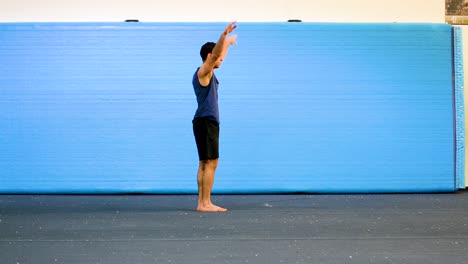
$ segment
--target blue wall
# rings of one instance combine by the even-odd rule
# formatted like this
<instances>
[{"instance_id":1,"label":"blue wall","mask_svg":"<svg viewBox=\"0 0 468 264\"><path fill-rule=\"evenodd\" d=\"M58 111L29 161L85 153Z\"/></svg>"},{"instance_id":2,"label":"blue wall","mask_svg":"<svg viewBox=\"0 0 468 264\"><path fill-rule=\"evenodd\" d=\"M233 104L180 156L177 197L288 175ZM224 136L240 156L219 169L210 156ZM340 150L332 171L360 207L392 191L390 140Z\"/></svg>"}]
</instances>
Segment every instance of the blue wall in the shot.
<instances>
[{"instance_id":1,"label":"blue wall","mask_svg":"<svg viewBox=\"0 0 468 264\"><path fill-rule=\"evenodd\" d=\"M214 188L215 193L312 192L416 192L455 191L454 124L452 65L452 26L440 24L327 24L305 23L240 23L237 33L239 43L231 49L222 67L218 71L221 121L220 160ZM216 41L225 24L208 23L2 23L0 30L0 193L102 193L125 192L170 193L195 193L198 160L190 122L197 106L190 79L200 63L199 48L205 41Z\"/></svg>"}]
</instances>

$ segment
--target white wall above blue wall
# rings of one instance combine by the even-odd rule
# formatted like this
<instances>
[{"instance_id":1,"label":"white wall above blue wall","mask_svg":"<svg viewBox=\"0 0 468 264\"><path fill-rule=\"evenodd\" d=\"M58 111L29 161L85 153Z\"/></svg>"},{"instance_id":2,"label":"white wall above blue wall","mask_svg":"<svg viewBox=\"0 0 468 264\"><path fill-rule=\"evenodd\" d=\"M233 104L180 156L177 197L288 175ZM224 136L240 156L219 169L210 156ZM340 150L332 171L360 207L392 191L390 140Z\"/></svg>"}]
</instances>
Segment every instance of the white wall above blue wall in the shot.
<instances>
[{"instance_id":1,"label":"white wall above blue wall","mask_svg":"<svg viewBox=\"0 0 468 264\"><path fill-rule=\"evenodd\" d=\"M87 21L121 21L132 18L144 21L161 21L165 22L182 21L194 22L201 21L207 21L211 22L236 20L244 22L284 21L296 18L311 22L427 22L444 23L445 0L410 0L406 1L384 0L341 0L325 1L311 0L307 1L299 0L239 0L235 1L227 0L200 0L196 1L186 0L157 1L153 0L103 0L99 1L91 0L45 0L39 1L18 0L14 1L2 1L0 12L0 22L42 22Z\"/></svg>"}]
</instances>

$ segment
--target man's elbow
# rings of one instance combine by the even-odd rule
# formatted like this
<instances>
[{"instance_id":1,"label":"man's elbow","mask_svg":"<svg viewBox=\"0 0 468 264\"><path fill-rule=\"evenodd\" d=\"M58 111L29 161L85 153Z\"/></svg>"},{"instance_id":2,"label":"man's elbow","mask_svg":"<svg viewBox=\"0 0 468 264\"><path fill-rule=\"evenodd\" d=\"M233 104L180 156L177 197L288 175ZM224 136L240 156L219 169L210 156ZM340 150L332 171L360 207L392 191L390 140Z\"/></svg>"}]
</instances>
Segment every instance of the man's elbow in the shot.
<instances>
[{"instance_id":1,"label":"man's elbow","mask_svg":"<svg viewBox=\"0 0 468 264\"><path fill-rule=\"evenodd\" d=\"M213 53L211 59L212 57L212 61L216 61L223 55L221 54Z\"/></svg>"}]
</instances>

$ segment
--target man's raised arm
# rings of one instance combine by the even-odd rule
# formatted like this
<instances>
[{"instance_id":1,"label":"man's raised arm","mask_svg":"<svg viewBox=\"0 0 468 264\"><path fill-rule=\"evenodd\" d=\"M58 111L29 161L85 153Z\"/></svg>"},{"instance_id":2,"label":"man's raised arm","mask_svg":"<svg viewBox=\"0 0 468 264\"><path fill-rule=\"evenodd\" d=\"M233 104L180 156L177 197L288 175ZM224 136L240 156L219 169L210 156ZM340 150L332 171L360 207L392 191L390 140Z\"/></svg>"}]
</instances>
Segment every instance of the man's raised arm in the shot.
<instances>
[{"instance_id":1,"label":"man's raised arm","mask_svg":"<svg viewBox=\"0 0 468 264\"><path fill-rule=\"evenodd\" d=\"M222 33L211 54L211 56L208 56L206 60L204 61L197 74L199 79L203 79L209 76L211 77L211 74L216 64L217 60L224 57L227 53L229 46L236 43L236 35L233 35L228 38L228 34L232 33L237 26L235 22L231 22Z\"/></svg>"}]
</instances>

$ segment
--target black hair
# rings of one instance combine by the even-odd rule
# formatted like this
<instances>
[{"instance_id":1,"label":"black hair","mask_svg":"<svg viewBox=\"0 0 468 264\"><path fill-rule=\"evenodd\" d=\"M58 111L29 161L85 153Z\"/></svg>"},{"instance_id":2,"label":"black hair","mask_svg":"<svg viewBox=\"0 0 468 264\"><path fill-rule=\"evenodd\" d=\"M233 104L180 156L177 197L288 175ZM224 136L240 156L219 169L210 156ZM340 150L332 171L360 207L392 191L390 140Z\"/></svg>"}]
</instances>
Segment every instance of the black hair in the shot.
<instances>
[{"instance_id":1,"label":"black hair","mask_svg":"<svg viewBox=\"0 0 468 264\"><path fill-rule=\"evenodd\" d=\"M211 42L207 42L201 47L200 51L200 55L202 59L202 61L205 61L209 53L212 53L213 50L216 44L217 43Z\"/></svg>"}]
</instances>

